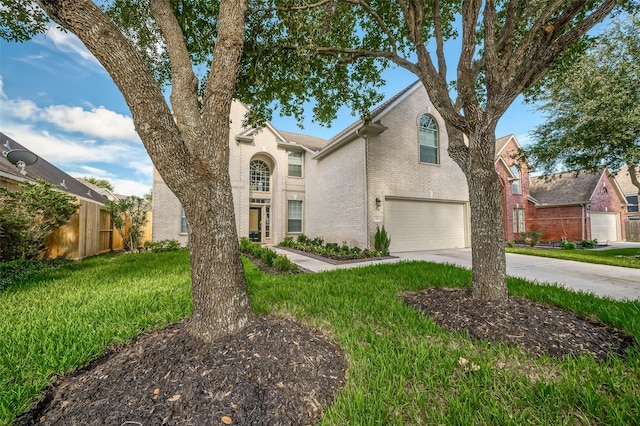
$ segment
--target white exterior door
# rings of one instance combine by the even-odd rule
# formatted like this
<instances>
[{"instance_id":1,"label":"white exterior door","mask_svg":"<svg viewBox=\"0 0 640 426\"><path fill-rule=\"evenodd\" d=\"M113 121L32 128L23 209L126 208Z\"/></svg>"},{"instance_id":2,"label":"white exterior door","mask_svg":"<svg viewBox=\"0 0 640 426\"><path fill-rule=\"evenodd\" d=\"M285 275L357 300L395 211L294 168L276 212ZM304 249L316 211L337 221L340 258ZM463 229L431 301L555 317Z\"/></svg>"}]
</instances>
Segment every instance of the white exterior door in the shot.
<instances>
[{"instance_id":1,"label":"white exterior door","mask_svg":"<svg viewBox=\"0 0 640 426\"><path fill-rule=\"evenodd\" d=\"M621 239L620 220L619 213L613 212L590 212L591 224L591 238L596 240L600 243L605 243L608 241L618 241Z\"/></svg>"},{"instance_id":2,"label":"white exterior door","mask_svg":"<svg viewBox=\"0 0 640 426\"><path fill-rule=\"evenodd\" d=\"M385 228L391 240L390 252L400 252L457 248L467 247L467 222L466 205L462 203L457 203L387 199L384 208L384 218Z\"/></svg>"}]
</instances>

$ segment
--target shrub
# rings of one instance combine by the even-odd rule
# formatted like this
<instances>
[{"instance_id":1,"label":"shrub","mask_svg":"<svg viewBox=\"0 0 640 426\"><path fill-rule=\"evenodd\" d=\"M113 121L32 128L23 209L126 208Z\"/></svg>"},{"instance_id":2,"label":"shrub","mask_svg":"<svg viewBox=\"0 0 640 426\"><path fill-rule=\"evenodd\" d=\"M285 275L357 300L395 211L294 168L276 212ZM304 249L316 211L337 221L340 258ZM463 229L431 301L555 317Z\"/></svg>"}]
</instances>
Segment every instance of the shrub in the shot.
<instances>
[{"instance_id":1,"label":"shrub","mask_svg":"<svg viewBox=\"0 0 640 426\"><path fill-rule=\"evenodd\" d=\"M144 247L147 251L156 252L168 252L175 251L179 250L183 248L179 241L171 239L167 239L159 241L152 242L154 241L149 241L145 242Z\"/></svg>"},{"instance_id":2,"label":"shrub","mask_svg":"<svg viewBox=\"0 0 640 426\"><path fill-rule=\"evenodd\" d=\"M315 237L315 238L309 241L309 244L313 246L323 246L324 244L324 239L320 237Z\"/></svg>"},{"instance_id":3,"label":"shrub","mask_svg":"<svg viewBox=\"0 0 640 426\"><path fill-rule=\"evenodd\" d=\"M151 196L149 195L143 197L132 196L113 201L110 200L105 203L105 208L111 218L113 225L122 237L126 249L131 251L138 249L140 240L143 236L143 228L148 221L147 212L150 208Z\"/></svg>"},{"instance_id":4,"label":"shrub","mask_svg":"<svg viewBox=\"0 0 640 426\"><path fill-rule=\"evenodd\" d=\"M280 272L289 272L298 270L298 265L294 264L285 256L277 256L274 261L273 265L276 270Z\"/></svg>"},{"instance_id":5,"label":"shrub","mask_svg":"<svg viewBox=\"0 0 640 426\"><path fill-rule=\"evenodd\" d=\"M297 242L301 244L308 244L310 239L303 234L299 234L297 238Z\"/></svg>"},{"instance_id":6,"label":"shrub","mask_svg":"<svg viewBox=\"0 0 640 426\"><path fill-rule=\"evenodd\" d=\"M11 191L7 189L0 189L0 260L30 259L36 257L45 250L44 242L54 229L66 223L76 210L75 198L64 192L54 190L52 184L43 180L38 180L34 182L25 182L20 184L20 191Z\"/></svg>"},{"instance_id":7,"label":"shrub","mask_svg":"<svg viewBox=\"0 0 640 426\"><path fill-rule=\"evenodd\" d=\"M564 250L573 250L576 248L576 244L567 240L563 240L561 244L561 248Z\"/></svg>"},{"instance_id":8,"label":"shrub","mask_svg":"<svg viewBox=\"0 0 640 426\"><path fill-rule=\"evenodd\" d=\"M277 253L270 249L263 247L262 248L260 253L260 257L265 264L269 266L274 266L274 262L278 255Z\"/></svg>"},{"instance_id":9,"label":"shrub","mask_svg":"<svg viewBox=\"0 0 640 426\"><path fill-rule=\"evenodd\" d=\"M284 238L284 240L278 245L285 247L294 247L295 245L295 243L292 236L288 236ZM244 237L242 238L246 239L248 242L249 240Z\"/></svg>"},{"instance_id":10,"label":"shrub","mask_svg":"<svg viewBox=\"0 0 640 426\"><path fill-rule=\"evenodd\" d=\"M278 255L274 250L264 247L259 243L250 241L247 237L241 237L239 243L241 252L252 256L255 258L259 259L267 265L273 267L280 272L284 272L297 271L298 269L297 265L291 263L289 259L285 256Z\"/></svg>"},{"instance_id":11,"label":"shrub","mask_svg":"<svg viewBox=\"0 0 640 426\"><path fill-rule=\"evenodd\" d=\"M597 247L597 239L591 240L586 240L582 240L581 243L580 243L583 248L593 248Z\"/></svg>"},{"instance_id":12,"label":"shrub","mask_svg":"<svg viewBox=\"0 0 640 426\"><path fill-rule=\"evenodd\" d=\"M390 239L383 225L380 229L377 225L377 228L374 240L374 244L375 250L379 252L384 256L388 256L389 254Z\"/></svg>"},{"instance_id":13,"label":"shrub","mask_svg":"<svg viewBox=\"0 0 640 426\"><path fill-rule=\"evenodd\" d=\"M528 231L520 233L515 239L514 242L518 244L527 244L533 247L539 242L542 235L542 230L531 230L533 231Z\"/></svg>"}]
</instances>

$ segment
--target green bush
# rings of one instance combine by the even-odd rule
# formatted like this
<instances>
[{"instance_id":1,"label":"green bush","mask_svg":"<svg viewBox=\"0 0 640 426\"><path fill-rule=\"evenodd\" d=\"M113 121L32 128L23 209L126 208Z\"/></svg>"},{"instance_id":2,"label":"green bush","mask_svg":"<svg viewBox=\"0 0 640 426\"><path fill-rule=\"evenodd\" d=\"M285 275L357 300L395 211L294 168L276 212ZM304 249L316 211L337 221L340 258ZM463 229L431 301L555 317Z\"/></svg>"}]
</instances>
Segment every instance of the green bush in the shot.
<instances>
[{"instance_id":1,"label":"green bush","mask_svg":"<svg viewBox=\"0 0 640 426\"><path fill-rule=\"evenodd\" d=\"M294 264L285 256L277 256L274 261L273 265L276 270L280 272L289 272L298 270L298 265Z\"/></svg>"},{"instance_id":2,"label":"green bush","mask_svg":"<svg viewBox=\"0 0 640 426\"><path fill-rule=\"evenodd\" d=\"M286 272L297 271L298 269L297 265L291 263L289 259L285 256L278 255L274 250L264 247L259 243L250 241L247 237L241 237L239 243L241 252L252 256L257 259L259 259L267 265L273 267L280 272Z\"/></svg>"},{"instance_id":3,"label":"green bush","mask_svg":"<svg viewBox=\"0 0 640 426\"><path fill-rule=\"evenodd\" d=\"M278 245L285 247L294 247L295 245L295 243L293 237L289 236L288 236L284 238L284 240ZM248 241L250 241L249 240L243 237L245 239Z\"/></svg>"},{"instance_id":4,"label":"green bush","mask_svg":"<svg viewBox=\"0 0 640 426\"><path fill-rule=\"evenodd\" d=\"M167 239L168 240L154 241L149 241L145 242L144 247L147 251L156 252L166 252L175 251L183 249L179 241L175 240Z\"/></svg>"},{"instance_id":5,"label":"green bush","mask_svg":"<svg viewBox=\"0 0 640 426\"><path fill-rule=\"evenodd\" d=\"M307 235L301 234L297 236L297 242L301 244L308 244L309 242L309 238L305 236Z\"/></svg>"},{"instance_id":6,"label":"green bush","mask_svg":"<svg viewBox=\"0 0 640 426\"><path fill-rule=\"evenodd\" d=\"M583 248L593 248L597 247L598 244L597 239L592 240L588 240L584 239L580 243Z\"/></svg>"},{"instance_id":7,"label":"green bush","mask_svg":"<svg viewBox=\"0 0 640 426\"><path fill-rule=\"evenodd\" d=\"M377 225L377 228L374 240L374 244L375 250L379 252L384 256L389 256L390 239L383 225L380 229Z\"/></svg>"},{"instance_id":8,"label":"green bush","mask_svg":"<svg viewBox=\"0 0 640 426\"><path fill-rule=\"evenodd\" d=\"M77 209L74 197L64 192L55 190L52 184L43 180L39 180L35 182L24 182L20 184L20 189L16 191L0 188L0 261L35 258L45 250L44 241L56 228L66 223Z\"/></svg>"},{"instance_id":9,"label":"green bush","mask_svg":"<svg viewBox=\"0 0 640 426\"><path fill-rule=\"evenodd\" d=\"M542 235L542 230L531 230L533 231L528 231L520 233L515 239L514 242L520 244L527 244L533 247L539 242Z\"/></svg>"},{"instance_id":10,"label":"green bush","mask_svg":"<svg viewBox=\"0 0 640 426\"><path fill-rule=\"evenodd\" d=\"M561 248L564 250L573 250L576 248L576 244L567 240L563 240L561 244Z\"/></svg>"}]
</instances>

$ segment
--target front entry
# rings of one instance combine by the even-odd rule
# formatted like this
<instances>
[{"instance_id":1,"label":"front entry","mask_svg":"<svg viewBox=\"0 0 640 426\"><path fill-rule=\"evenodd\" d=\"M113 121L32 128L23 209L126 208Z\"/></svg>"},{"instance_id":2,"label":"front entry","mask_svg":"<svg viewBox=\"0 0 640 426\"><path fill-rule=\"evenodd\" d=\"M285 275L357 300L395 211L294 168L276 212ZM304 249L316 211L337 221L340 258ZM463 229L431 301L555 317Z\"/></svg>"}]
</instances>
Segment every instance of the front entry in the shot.
<instances>
[{"instance_id":1,"label":"front entry","mask_svg":"<svg viewBox=\"0 0 640 426\"><path fill-rule=\"evenodd\" d=\"M251 207L249 215L249 241L261 242L262 238L261 237L261 232L262 224L261 215L262 207Z\"/></svg>"}]
</instances>

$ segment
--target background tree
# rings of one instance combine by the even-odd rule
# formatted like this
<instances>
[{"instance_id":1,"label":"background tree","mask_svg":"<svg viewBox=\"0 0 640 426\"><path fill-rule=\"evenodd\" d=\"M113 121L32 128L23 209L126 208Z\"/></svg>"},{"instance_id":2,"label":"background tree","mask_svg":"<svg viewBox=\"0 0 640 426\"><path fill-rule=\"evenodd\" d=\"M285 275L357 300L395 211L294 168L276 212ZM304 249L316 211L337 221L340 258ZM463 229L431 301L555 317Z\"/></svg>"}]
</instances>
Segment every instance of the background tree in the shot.
<instances>
[{"instance_id":1,"label":"background tree","mask_svg":"<svg viewBox=\"0 0 640 426\"><path fill-rule=\"evenodd\" d=\"M298 57L297 63L316 62L319 53L344 64L373 58L405 68L415 74L426 88L432 102L445 121L449 138L449 154L464 172L468 184L471 210L472 274L472 292L475 299L503 301L507 296L503 231L502 186L494 167L495 145L495 129L498 121L517 97L538 82L553 66L563 52L573 48L592 27L603 20L620 2L616 0L593 1L589 0L530 1L506 0L419 1L415 0L334 0L305 2L296 0L277 2L279 7L264 10L259 22L280 21L286 28L277 49ZM450 85L445 45L448 41L447 50L453 46L460 51L455 66L455 82ZM267 79L278 80L282 75L268 71L270 64L259 60L257 67ZM250 49L259 51L261 47L252 45ZM367 79L367 74L353 76Z\"/></svg>"},{"instance_id":2,"label":"background tree","mask_svg":"<svg viewBox=\"0 0 640 426\"><path fill-rule=\"evenodd\" d=\"M74 197L68 194L54 189L52 184L43 180L39 180L35 182L23 182L19 190L11 191L0 187L0 238L0 260L29 259L36 257L45 250L44 241L56 228L68 222L77 208Z\"/></svg>"},{"instance_id":3,"label":"background tree","mask_svg":"<svg viewBox=\"0 0 640 426\"><path fill-rule=\"evenodd\" d=\"M546 121L532 132L533 144L526 149L528 159L539 169L549 172L561 168L571 170L594 170L607 164L613 171L627 164L631 180L640 193L640 183L638 179L638 166L640 162L640 35L637 30L640 25L640 14L621 16L611 22L589 50L577 60L575 66L569 68L563 67L553 72L531 99L540 102L538 109L546 114Z\"/></svg>"},{"instance_id":4,"label":"background tree","mask_svg":"<svg viewBox=\"0 0 640 426\"><path fill-rule=\"evenodd\" d=\"M130 196L114 201L109 200L105 203L105 207L111 218L112 223L122 237L126 250L137 250L140 246L140 242L143 236L143 229L148 220L147 214L150 208L151 195L144 197Z\"/></svg>"},{"instance_id":5,"label":"background tree","mask_svg":"<svg viewBox=\"0 0 640 426\"><path fill-rule=\"evenodd\" d=\"M88 177L86 176L82 178L83 180L92 184L98 187L107 189L110 191L114 191L114 188L111 182L107 179L103 179L90 176Z\"/></svg>"}]
</instances>

